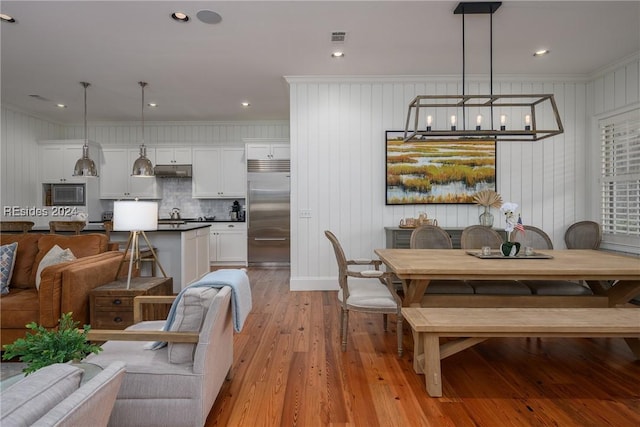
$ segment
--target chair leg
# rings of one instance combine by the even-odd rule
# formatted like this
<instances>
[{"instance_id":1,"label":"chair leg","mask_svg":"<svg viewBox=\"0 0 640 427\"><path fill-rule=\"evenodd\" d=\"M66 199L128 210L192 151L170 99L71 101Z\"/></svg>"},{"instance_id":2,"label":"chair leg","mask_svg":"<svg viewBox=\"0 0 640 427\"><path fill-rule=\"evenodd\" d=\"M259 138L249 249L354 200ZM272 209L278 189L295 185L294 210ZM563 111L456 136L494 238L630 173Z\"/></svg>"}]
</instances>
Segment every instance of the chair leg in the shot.
<instances>
[{"instance_id":1,"label":"chair leg","mask_svg":"<svg viewBox=\"0 0 640 427\"><path fill-rule=\"evenodd\" d=\"M343 310L342 313L342 318L341 322L342 326L341 328L342 350L344 352L346 352L347 346L347 341L348 319L348 310Z\"/></svg>"},{"instance_id":2,"label":"chair leg","mask_svg":"<svg viewBox=\"0 0 640 427\"><path fill-rule=\"evenodd\" d=\"M386 314L387 313L383 314L383 328L385 332L388 330L387 324L388 319L388 315Z\"/></svg>"},{"instance_id":3,"label":"chair leg","mask_svg":"<svg viewBox=\"0 0 640 427\"><path fill-rule=\"evenodd\" d=\"M403 319L401 315L397 315L397 332L398 352L398 356L402 358L403 352Z\"/></svg>"}]
</instances>

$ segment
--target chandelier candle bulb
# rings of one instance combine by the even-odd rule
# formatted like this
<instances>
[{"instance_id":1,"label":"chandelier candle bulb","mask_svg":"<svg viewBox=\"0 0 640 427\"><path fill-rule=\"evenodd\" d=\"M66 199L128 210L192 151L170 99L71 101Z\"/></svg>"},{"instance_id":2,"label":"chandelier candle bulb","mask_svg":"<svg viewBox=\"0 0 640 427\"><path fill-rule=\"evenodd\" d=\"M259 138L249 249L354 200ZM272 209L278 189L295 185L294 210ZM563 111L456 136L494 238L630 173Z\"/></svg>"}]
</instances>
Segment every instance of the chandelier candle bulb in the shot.
<instances>
[{"instance_id":1,"label":"chandelier candle bulb","mask_svg":"<svg viewBox=\"0 0 640 427\"><path fill-rule=\"evenodd\" d=\"M483 119L482 115L478 114L476 118L476 130L481 130L482 119Z\"/></svg>"},{"instance_id":2,"label":"chandelier candle bulb","mask_svg":"<svg viewBox=\"0 0 640 427\"><path fill-rule=\"evenodd\" d=\"M531 125L531 116L527 114L526 116L525 114L525 130L530 130L531 128L530 123Z\"/></svg>"},{"instance_id":3,"label":"chandelier candle bulb","mask_svg":"<svg viewBox=\"0 0 640 427\"><path fill-rule=\"evenodd\" d=\"M450 119L451 125L451 130L454 131L456 130L456 115L452 115Z\"/></svg>"},{"instance_id":4,"label":"chandelier candle bulb","mask_svg":"<svg viewBox=\"0 0 640 427\"><path fill-rule=\"evenodd\" d=\"M507 117L506 114L502 114L500 117L500 130L502 131L506 130L506 121Z\"/></svg>"},{"instance_id":5,"label":"chandelier candle bulb","mask_svg":"<svg viewBox=\"0 0 640 427\"><path fill-rule=\"evenodd\" d=\"M431 131L432 120L432 116L430 115L429 114L426 118L426 125L427 123L426 129L427 131Z\"/></svg>"}]
</instances>

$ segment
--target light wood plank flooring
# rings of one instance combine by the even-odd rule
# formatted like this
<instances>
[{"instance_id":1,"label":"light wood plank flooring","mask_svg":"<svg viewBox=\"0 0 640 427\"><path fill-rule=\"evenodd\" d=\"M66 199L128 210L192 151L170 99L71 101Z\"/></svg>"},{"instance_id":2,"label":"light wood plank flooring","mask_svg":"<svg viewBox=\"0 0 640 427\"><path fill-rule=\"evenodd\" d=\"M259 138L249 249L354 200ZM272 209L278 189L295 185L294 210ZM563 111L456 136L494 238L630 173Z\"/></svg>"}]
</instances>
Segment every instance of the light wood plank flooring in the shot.
<instances>
[{"instance_id":1,"label":"light wood plank flooring","mask_svg":"<svg viewBox=\"0 0 640 427\"><path fill-rule=\"evenodd\" d=\"M390 318L388 333L382 330L382 316L352 313L350 320L348 352L341 352L339 338L339 310L335 292L290 292L288 288L289 269L249 269L253 292L253 309L242 332L234 337L234 378L225 383L208 418L206 426L482 426L610 426L623 427L640 425L640 365L622 339L552 339L518 338L492 339L442 361L444 398L430 398L425 391L424 377L414 373L412 368L413 344L410 331L406 323L404 336L405 356L397 358L394 319Z\"/></svg>"}]
</instances>

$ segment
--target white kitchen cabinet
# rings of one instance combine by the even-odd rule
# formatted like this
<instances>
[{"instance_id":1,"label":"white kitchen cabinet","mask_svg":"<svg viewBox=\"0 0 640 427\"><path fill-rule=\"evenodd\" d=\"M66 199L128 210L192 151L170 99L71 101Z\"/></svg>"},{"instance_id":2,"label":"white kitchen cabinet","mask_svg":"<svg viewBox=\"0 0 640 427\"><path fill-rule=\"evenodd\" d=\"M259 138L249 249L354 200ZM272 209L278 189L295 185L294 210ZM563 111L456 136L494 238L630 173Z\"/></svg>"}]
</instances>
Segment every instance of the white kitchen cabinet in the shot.
<instances>
[{"instance_id":1,"label":"white kitchen cabinet","mask_svg":"<svg viewBox=\"0 0 640 427\"><path fill-rule=\"evenodd\" d=\"M181 253L182 259L182 275L181 279L182 287L186 286L201 278L210 271L209 264L209 245L210 233L208 228L201 228L182 233L181 243L182 249Z\"/></svg>"},{"instance_id":2,"label":"white kitchen cabinet","mask_svg":"<svg viewBox=\"0 0 640 427\"><path fill-rule=\"evenodd\" d=\"M156 199L160 198L158 184L155 177L131 177L133 163L139 156L139 148L105 148L103 151L103 157L100 186L100 199L131 199L135 198L146 199ZM147 147L147 156L155 166L155 149Z\"/></svg>"},{"instance_id":3,"label":"white kitchen cabinet","mask_svg":"<svg viewBox=\"0 0 640 427\"><path fill-rule=\"evenodd\" d=\"M173 164L192 164L192 154L191 147L155 147L156 157L156 164L166 165Z\"/></svg>"},{"instance_id":4,"label":"white kitchen cabinet","mask_svg":"<svg viewBox=\"0 0 640 427\"><path fill-rule=\"evenodd\" d=\"M73 176L74 167L78 159L82 157L84 140L74 140L74 142L39 141L39 164L40 182L50 183L67 182L85 182L86 178ZM94 143L89 143L89 150L90 158L96 163L100 175L100 147Z\"/></svg>"},{"instance_id":5,"label":"white kitchen cabinet","mask_svg":"<svg viewBox=\"0 0 640 427\"><path fill-rule=\"evenodd\" d=\"M245 152L244 148L234 147L194 147L192 152L193 158L192 197L197 198L244 198L246 194L246 171Z\"/></svg>"},{"instance_id":6,"label":"white kitchen cabinet","mask_svg":"<svg viewBox=\"0 0 640 427\"><path fill-rule=\"evenodd\" d=\"M209 251L209 257L211 264L238 265L247 265L247 230L246 223L242 222L221 222L219 223L212 223L210 230Z\"/></svg>"},{"instance_id":7,"label":"white kitchen cabinet","mask_svg":"<svg viewBox=\"0 0 640 427\"><path fill-rule=\"evenodd\" d=\"M258 160L267 160L290 159L290 144L257 144L251 143L246 145L247 153L247 159Z\"/></svg>"}]
</instances>

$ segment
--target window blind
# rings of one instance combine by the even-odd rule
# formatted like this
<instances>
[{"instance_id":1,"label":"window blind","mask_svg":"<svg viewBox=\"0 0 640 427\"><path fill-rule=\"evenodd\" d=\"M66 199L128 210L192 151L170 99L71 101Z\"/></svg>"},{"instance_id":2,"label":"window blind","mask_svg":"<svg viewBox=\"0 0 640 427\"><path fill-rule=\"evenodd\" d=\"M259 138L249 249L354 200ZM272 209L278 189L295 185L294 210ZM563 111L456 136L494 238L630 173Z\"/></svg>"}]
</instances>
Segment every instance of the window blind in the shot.
<instances>
[{"instance_id":1,"label":"window blind","mask_svg":"<svg viewBox=\"0 0 640 427\"><path fill-rule=\"evenodd\" d=\"M632 111L598 121L601 138L601 219L603 233L603 241L627 246L640 247L640 108Z\"/></svg>"}]
</instances>

